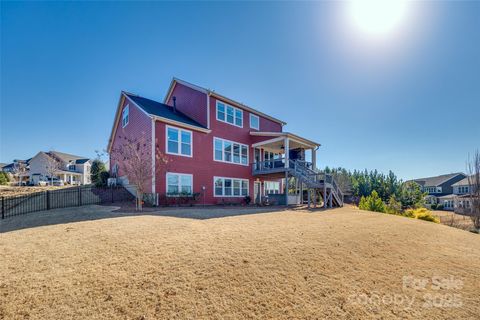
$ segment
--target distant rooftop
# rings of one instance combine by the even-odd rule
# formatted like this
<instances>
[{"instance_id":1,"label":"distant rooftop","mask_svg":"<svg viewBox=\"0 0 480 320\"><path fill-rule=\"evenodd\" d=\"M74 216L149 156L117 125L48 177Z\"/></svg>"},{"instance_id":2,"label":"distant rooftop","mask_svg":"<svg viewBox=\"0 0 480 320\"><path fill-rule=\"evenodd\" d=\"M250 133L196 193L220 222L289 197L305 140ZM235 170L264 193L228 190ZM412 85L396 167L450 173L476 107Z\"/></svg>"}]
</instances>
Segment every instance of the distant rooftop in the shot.
<instances>
[{"instance_id":1,"label":"distant rooftop","mask_svg":"<svg viewBox=\"0 0 480 320\"><path fill-rule=\"evenodd\" d=\"M447 181L453 178L458 175L463 175L463 173L459 172L460 173L455 173L447 174L431 177L415 179L411 180L417 182L419 185L424 186L438 186Z\"/></svg>"}]
</instances>

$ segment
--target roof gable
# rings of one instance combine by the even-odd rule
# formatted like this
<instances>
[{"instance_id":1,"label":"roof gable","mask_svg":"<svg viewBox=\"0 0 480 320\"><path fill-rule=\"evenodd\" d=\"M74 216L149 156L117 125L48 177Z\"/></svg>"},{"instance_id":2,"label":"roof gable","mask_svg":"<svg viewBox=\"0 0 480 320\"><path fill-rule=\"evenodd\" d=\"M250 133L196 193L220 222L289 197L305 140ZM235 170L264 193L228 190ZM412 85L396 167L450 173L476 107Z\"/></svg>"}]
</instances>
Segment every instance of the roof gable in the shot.
<instances>
[{"instance_id":1,"label":"roof gable","mask_svg":"<svg viewBox=\"0 0 480 320\"><path fill-rule=\"evenodd\" d=\"M204 129L208 129L196 121L192 119L178 110L174 111L172 107L168 105L149 99L142 97L130 94L126 94L133 102L147 113L152 116L156 116L183 123L192 126L198 127Z\"/></svg>"},{"instance_id":2,"label":"roof gable","mask_svg":"<svg viewBox=\"0 0 480 320\"><path fill-rule=\"evenodd\" d=\"M167 103L172 93L176 83L183 85L218 99L237 107L270 120L278 123L282 125L282 126L287 124L283 121L259 111L244 104L236 101L218 93L213 90L206 89L183 80L174 77L171 83L164 100L164 103Z\"/></svg>"}]
</instances>

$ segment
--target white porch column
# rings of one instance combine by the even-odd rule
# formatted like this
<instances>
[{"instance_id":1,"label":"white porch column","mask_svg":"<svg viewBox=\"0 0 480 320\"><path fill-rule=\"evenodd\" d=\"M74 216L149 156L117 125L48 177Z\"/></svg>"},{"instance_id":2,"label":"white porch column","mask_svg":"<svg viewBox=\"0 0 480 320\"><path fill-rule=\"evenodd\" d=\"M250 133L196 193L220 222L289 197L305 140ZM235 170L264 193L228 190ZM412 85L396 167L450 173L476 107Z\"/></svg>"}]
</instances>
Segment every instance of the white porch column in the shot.
<instances>
[{"instance_id":1,"label":"white porch column","mask_svg":"<svg viewBox=\"0 0 480 320\"><path fill-rule=\"evenodd\" d=\"M284 145L285 159L285 168L289 168L289 140L287 136L284 141Z\"/></svg>"},{"instance_id":2,"label":"white porch column","mask_svg":"<svg viewBox=\"0 0 480 320\"><path fill-rule=\"evenodd\" d=\"M315 171L316 167L316 152L315 148L312 148L312 167Z\"/></svg>"}]
</instances>

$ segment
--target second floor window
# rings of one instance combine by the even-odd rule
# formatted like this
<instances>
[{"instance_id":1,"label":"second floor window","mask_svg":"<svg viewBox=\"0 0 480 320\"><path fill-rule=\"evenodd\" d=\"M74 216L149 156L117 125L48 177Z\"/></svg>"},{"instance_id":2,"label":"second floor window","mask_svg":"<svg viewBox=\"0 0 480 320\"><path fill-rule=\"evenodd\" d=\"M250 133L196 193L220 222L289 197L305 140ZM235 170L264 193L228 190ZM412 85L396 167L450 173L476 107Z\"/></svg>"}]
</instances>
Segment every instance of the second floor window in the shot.
<instances>
[{"instance_id":1,"label":"second floor window","mask_svg":"<svg viewBox=\"0 0 480 320\"><path fill-rule=\"evenodd\" d=\"M219 161L232 163L237 164L248 165L248 146L246 145L230 141L218 138L214 138L214 160Z\"/></svg>"},{"instance_id":2,"label":"second floor window","mask_svg":"<svg viewBox=\"0 0 480 320\"><path fill-rule=\"evenodd\" d=\"M129 105L127 104L123 110L122 115L122 128L129 124Z\"/></svg>"},{"instance_id":3,"label":"second floor window","mask_svg":"<svg viewBox=\"0 0 480 320\"><path fill-rule=\"evenodd\" d=\"M467 186L460 186L459 189L459 193L461 194L470 192L469 191L469 187Z\"/></svg>"},{"instance_id":4,"label":"second floor window","mask_svg":"<svg viewBox=\"0 0 480 320\"><path fill-rule=\"evenodd\" d=\"M76 171L76 165L72 164L71 165L70 164L68 168L69 170L70 171Z\"/></svg>"},{"instance_id":5,"label":"second floor window","mask_svg":"<svg viewBox=\"0 0 480 320\"><path fill-rule=\"evenodd\" d=\"M167 126L167 153L172 154L191 157L192 155L192 132L190 131L173 127Z\"/></svg>"},{"instance_id":6,"label":"second floor window","mask_svg":"<svg viewBox=\"0 0 480 320\"><path fill-rule=\"evenodd\" d=\"M217 100L216 110L217 108L216 116L217 120L231 124L239 127L243 127L243 111L240 109L231 106L222 102L218 101Z\"/></svg>"},{"instance_id":7,"label":"second floor window","mask_svg":"<svg viewBox=\"0 0 480 320\"><path fill-rule=\"evenodd\" d=\"M250 114L250 128L254 129L259 130L259 117L253 114Z\"/></svg>"}]
</instances>

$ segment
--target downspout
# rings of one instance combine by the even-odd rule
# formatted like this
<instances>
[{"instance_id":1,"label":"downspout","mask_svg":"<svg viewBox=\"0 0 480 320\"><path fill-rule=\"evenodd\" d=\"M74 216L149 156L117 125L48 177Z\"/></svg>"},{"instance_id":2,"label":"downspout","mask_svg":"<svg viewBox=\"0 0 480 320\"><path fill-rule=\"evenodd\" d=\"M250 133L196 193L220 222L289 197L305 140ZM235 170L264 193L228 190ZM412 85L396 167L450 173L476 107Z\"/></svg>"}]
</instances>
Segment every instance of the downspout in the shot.
<instances>
[{"instance_id":1,"label":"downspout","mask_svg":"<svg viewBox=\"0 0 480 320\"><path fill-rule=\"evenodd\" d=\"M211 93L210 90L207 90L207 128L210 129L210 115L211 117L210 112L210 97Z\"/></svg>"},{"instance_id":2,"label":"downspout","mask_svg":"<svg viewBox=\"0 0 480 320\"><path fill-rule=\"evenodd\" d=\"M151 146L151 153L152 169L151 167L152 173L152 182L151 191L154 195L156 192L156 185L155 187L156 177L156 151L155 144L156 146L155 127L155 120L152 116L152 126L151 131L152 129L151 137L152 141ZM156 195L155 198L157 198ZM157 202L157 200L154 201Z\"/></svg>"}]
</instances>

